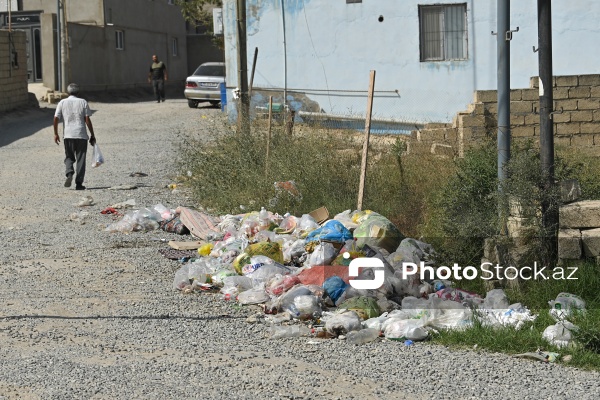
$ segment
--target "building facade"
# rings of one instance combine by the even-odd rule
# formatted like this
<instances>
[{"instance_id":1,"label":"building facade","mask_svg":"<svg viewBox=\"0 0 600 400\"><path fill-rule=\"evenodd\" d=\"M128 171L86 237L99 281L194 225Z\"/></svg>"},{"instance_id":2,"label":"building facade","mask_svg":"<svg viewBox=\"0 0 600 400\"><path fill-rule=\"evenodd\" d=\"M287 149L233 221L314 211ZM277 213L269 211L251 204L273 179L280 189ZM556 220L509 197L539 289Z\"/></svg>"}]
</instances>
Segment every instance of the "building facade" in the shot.
<instances>
[{"instance_id":1,"label":"building facade","mask_svg":"<svg viewBox=\"0 0 600 400\"><path fill-rule=\"evenodd\" d=\"M476 90L492 90L497 88L497 0L469 0L460 2L443 2L431 0L247 0L247 47L250 72L253 52L258 48L259 52L254 79L253 104L266 105L265 93L270 93L283 103L282 93L286 92L285 102L293 109L350 116L365 114L370 70L376 70L373 116L383 119L424 122L450 122L456 112L467 109ZM592 0L580 0L573 2L553 1L553 75L593 74L600 72L600 54L589 50L599 39L600 2ZM533 0L511 2L510 23L513 30L511 44L511 87L528 87L530 78L538 75L538 55L534 50L538 46L537 2ZM228 88L237 88L237 59L236 0L224 0L223 13L225 37Z\"/></svg>"},{"instance_id":2,"label":"building facade","mask_svg":"<svg viewBox=\"0 0 600 400\"><path fill-rule=\"evenodd\" d=\"M24 30L28 38L28 81L33 82L42 82L49 88L58 89L59 70L64 64L68 82L77 82L86 90L122 89L139 85L145 85L152 55L156 54L167 65L170 82L183 82L188 73L187 56L186 27L179 7L175 5L173 0L87 0L83 1L69 0L18 0L18 10L12 9L10 19L7 10L0 9L0 28L6 28L10 20L13 29ZM57 13L64 22L63 52L59 52ZM64 53L64 60L59 66L60 53ZM62 5L63 10L59 9L57 3Z\"/></svg>"}]
</instances>

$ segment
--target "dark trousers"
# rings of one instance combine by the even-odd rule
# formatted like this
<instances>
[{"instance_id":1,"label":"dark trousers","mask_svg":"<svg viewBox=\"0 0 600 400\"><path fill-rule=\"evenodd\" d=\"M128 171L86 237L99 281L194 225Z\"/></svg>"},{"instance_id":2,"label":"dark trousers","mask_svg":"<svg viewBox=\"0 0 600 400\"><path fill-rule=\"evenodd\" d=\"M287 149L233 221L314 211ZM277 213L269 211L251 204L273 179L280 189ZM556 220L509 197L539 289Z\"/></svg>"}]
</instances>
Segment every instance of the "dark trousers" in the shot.
<instances>
[{"instance_id":1,"label":"dark trousers","mask_svg":"<svg viewBox=\"0 0 600 400\"><path fill-rule=\"evenodd\" d=\"M159 102L162 98L164 101L165 97L164 86L164 80L162 79L156 79L152 81L154 93L157 100Z\"/></svg>"},{"instance_id":2,"label":"dark trousers","mask_svg":"<svg viewBox=\"0 0 600 400\"><path fill-rule=\"evenodd\" d=\"M65 158L64 162L66 169L66 177L72 176L76 173L75 181L77 185L83 185L86 169L87 140L83 139L67 139L63 139L65 151ZM74 165L76 165L76 170L75 172Z\"/></svg>"}]
</instances>

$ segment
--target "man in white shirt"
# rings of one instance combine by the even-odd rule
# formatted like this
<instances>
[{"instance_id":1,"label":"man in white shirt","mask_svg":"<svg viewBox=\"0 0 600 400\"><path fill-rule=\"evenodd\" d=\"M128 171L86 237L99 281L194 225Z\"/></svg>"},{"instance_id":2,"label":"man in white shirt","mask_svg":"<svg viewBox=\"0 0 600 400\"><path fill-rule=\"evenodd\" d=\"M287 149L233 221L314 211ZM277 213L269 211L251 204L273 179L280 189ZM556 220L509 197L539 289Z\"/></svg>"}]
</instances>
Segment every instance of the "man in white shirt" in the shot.
<instances>
[{"instance_id":1,"label":"man in white shirt","mask_svg":"<svg viewBox=\"0 0 600 400\"><path fill-rule=\"evenodd\" d=\"M86 190L83 184L86 168L87 140L93 146L96 142L92 123L90 118L91 112L87 101L78 97L79 89L78 84L70 83L67 89L69 97L60 101L57 106L53 121L54 133L54 141L58 145L60 141L58 130L59 121L62 119L63 123L63 139L65 151L65 158L64 162L66 169L66 179L64 185L66 187L70 187L75 174L76 190ZM86 125L90 132L90 136L87 135ZM73 166L76 165L76 172Z\"/></svg>"}]
</instances>

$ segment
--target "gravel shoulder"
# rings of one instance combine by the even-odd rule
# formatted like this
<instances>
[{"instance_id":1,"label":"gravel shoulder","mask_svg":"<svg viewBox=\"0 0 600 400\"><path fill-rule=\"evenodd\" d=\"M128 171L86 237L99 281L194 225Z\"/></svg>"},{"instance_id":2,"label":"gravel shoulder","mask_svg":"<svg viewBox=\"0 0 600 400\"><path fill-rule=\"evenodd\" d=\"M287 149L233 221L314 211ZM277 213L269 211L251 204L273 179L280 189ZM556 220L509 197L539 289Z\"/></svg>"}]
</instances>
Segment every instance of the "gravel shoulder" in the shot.
<instances>
[{"instance_id":1,"label":"gravel shoulder","mask_svg":"<svg viewBox=\"0 0 600 400\"><path fill-rule=\"evenodd\" d=\"M85 192L64 188L63 147L53 144L52 121L55 106L45 105L0 116L0 300L0 399L118 399L233 398L237 399L280 398L398 399L515 398L598 398L600 374L557 365L514 359L506 355L453 349L421 342L408 348L399 342L383 341L355 347L340 340L321 340L306 338L271 340L266 338L267 326L245 322L247 317L258 312L257 307L240 308L211 293L184 295L171 289L174 273L180 265L161 256L157 251L167 246L158 239L182 239L162 231L125 234L102 231L114 218L100 213L105 207L133 198L139 207L194 205L182 190L173 192L165 187L173 181L177 144L181 135L196 134L221 114L217 108L189 109L185 100L179 97L157 105L150 97L108 102L91 100L92 122L107 163L96 169L88 168ZM95 204L86 208L76 206L83 196L91 196ZM110 190L117 185L137 185L135 190ZM146 177L130 177L133 172L144 172Z\"/></svg>"}]
</instances>

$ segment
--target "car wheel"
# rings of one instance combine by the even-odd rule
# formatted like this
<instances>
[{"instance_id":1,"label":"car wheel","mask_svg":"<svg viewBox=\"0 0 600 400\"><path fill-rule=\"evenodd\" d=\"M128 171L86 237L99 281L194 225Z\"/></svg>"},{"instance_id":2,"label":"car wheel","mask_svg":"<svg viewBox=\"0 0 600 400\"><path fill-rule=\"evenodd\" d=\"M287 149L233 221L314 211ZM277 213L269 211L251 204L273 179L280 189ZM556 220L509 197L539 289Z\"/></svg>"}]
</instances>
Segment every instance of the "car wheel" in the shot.
<instances>
[{"instance_id":1,"label":"car wheel","mask_svg":"<svg viewBox=\"0 0 600 400\"><path fill-rule=\"evenodd\" d=\"M188 106L191 108L197 108L198 102L199 101L192 100L188 100Z\"/></svg>"},{"instance_id":2,"label":"car wheel","mask_svg":"<svg viewBox=\"0 0 600 400\"><path fill-rule=\"evenodd\" d=\"M220 101L218 101L212 100L214 101L209 101L210 104L215 107L219 105Z\"/></svg>"}]
</instances>

